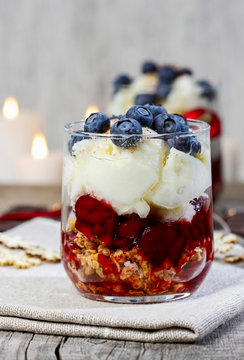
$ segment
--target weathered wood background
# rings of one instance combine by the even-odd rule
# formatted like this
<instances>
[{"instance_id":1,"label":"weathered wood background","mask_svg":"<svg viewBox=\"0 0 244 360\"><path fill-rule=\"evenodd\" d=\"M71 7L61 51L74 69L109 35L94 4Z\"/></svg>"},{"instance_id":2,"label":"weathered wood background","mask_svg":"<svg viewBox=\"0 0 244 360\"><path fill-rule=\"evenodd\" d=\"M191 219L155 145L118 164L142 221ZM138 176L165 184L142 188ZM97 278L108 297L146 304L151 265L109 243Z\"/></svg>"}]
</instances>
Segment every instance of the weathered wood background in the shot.
<instances>
[{"instance_id":1,"label":"weathered wood background","mask_svg":"<svg viewBox=\"0 0 244 360\"><path fill-rule=\"evenodd\" d=\"M164 62L172 62L193 67L197 76L210 78L218 85L220 94L218 106L223 117L225 132L240 142L240 151L244 153L243 135L244 131L243 111L244 75L244 27L244 0L213 0L209 1L199 0L100 0L73 0L69 1L51 0L0 0L0 104L6 96L12 95L18 98L22 107L35 108L46 117L46 132L50 148L62 147L63 131L63 123L80 118L84 113L86 106L90 103L96 103L105 111L109 97L111 81L118 72L127 71L133 74L138 73L140 64L143 59L153 59ZM242 157L239 175L244 181L244 157Z\"/></svg>"}]
</instances>

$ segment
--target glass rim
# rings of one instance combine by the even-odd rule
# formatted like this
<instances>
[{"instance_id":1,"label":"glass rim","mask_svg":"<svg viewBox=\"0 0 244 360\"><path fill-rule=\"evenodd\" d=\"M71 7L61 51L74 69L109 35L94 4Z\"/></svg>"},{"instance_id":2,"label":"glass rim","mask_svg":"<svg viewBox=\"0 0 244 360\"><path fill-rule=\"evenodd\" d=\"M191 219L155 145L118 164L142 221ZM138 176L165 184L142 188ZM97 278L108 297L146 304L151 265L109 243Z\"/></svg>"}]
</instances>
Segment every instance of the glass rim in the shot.
<instances>
[{"instance_id":1,"label":"glass rim","mask_svg":"<svg viewBox=\"0 0 244 360\"><path fill-rule=\"evenodd\" d=\"M148 129L154 131L154 135L149 133L147 134L144 133L140 134L119 134L97 133L85 132L82 128L86 120L81 120L75 121L65 124L64 128L66 133L67 133L71 136L83 136L87 138L87 139L92 138L114 139L119 138L139 137L142 139L161 139L165 137L169 138L175 136L195 136L206 132L210 130L210 125L205 122L200 120L192 119L187 118L190 126L191 131L187 132L163 133L162 134L156 133L153 129Z\"/></svg>"}]
</instances>

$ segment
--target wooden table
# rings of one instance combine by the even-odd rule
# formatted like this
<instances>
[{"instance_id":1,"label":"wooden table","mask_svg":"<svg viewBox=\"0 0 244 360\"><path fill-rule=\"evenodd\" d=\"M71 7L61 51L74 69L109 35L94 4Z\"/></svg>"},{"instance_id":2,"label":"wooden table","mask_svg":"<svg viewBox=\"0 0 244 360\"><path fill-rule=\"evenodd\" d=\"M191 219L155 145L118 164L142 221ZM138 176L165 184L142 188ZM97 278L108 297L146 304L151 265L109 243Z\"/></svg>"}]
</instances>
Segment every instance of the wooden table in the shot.
<instances>
[{"instance_id":1,"label":"wooden table","mask_svg":"<svg viewBox=\"0 0 244 360\"><path fill-rule=\"evenodd\" d=\"M222 325L212 333L194 344L146 343L126 341L118 341L99 339L42 335L30 333L25 333L9 331L0 331L0 360L27 359L40 359L44 360L59 359L65 360L80 359L129 359L127 360L140 359L152 360L163 359L171 360L180 359L217 359L221 360L226 359L244 359L244 312L238 316ZM50 206L54 203L60 203L61 190L60 187L31 187L9 186L0 186L0 212L6 211L10 207L20 205L37 205ZM240 205L244 207L244 184L229 184L225 189L219 204L219 208L231 203Z\"/></svg>"}]
</instances>

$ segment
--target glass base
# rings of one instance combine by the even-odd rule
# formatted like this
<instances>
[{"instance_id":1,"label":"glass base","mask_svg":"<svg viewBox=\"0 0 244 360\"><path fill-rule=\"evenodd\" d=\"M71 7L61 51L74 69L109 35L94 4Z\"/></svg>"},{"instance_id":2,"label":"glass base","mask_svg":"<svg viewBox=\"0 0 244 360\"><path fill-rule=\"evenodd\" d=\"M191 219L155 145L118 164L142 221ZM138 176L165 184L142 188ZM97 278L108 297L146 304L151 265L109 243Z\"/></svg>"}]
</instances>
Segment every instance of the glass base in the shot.
<instances>
[{"instance_id":1,"label":"glass base","mask_svg":"<svg viewBox=\"0 0 244 360\"><path fill-rule=\"evenodd\" d=\"M173 301L183 299L188 297L192 294L189 292L183 292L185 293L168 294L164 295L144 296L137 297L131 296L109 296L96 294L82 293L83 296L89 299L94 300L106 302L120 303L125 304L141 304L160 303Z\"/></svg>"}]
</instances>

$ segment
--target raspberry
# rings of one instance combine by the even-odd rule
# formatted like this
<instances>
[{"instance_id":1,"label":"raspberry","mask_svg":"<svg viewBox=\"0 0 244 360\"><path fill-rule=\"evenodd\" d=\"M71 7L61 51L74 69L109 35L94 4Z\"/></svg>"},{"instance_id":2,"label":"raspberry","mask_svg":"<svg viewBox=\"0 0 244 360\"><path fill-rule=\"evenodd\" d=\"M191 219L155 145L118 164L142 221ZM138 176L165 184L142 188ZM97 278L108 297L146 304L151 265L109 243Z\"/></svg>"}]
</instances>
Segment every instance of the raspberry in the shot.
<instances>
[{"instance_id":1,"label":"raspberry","mask_svg":"<svg viewBox=\"0 0 244 360\"><path fill-rule=\"evenodd\" d=\"M177 241L177 237L176 224L165 223L165 224L155 225L147 228L137 242L138 247L141 249L145 257L149 259L156 267L161 265L162 261L166 259L168 256L170 249L174 246L174 242Z\"/></svg>"},{"instance_id":2,"label":"raspberry","mask_svg":"<svg viewBox=\"0 0 244 360\"><path fill-rule=\"evenodd\" d=\"M144 229L146 226L147 219L142 219L136 214L130 214L132 215L127 216L124 221L122 220L117 230L117 234L119 237L132 239L139 235Z\"/></svg>"},{"instance_id":3,"label":"raspberry","mask_svg":"<svg viewBox=\"0 0 244 360\"><path fill-rule=\"evenodd\" d=\"M93 237L98 236L100 241L105 245L110 245L113 237L117 221L116 222L117 216L111 206L107 204L103 201L99 201L89 195L85 195L80 197L77 201L75 205L75 211L77 219L76 224L76 228L83 233L86 237L90 239Z\"/></svg>"}]
</instances>

